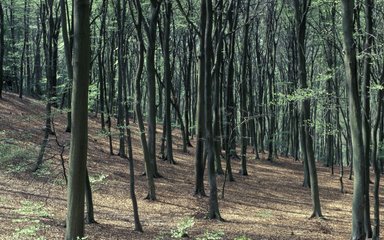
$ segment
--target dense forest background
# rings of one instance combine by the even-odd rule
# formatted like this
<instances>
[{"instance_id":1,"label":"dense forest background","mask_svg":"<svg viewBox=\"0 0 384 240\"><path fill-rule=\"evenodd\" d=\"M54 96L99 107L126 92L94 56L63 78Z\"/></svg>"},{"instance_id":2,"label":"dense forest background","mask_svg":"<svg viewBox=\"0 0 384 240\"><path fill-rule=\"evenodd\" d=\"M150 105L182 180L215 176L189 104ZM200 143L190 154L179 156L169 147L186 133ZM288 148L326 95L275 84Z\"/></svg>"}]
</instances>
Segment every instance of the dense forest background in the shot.
<instances>
[{"instance_id":1,"label":"dense forest background","mask_svg":"<svg viewBox=\"0 0 384 240\"><path fill-rule=\"evenodd\" d=\"M60 178L68 187L67 216L61 208L61 220L66 219L66 240L84 236L84 222L96 223L93 200L95 182L102 182L107 176L100 173L100 165L124 163L132 207L134 230L146 231L140 220L140 210L163 200L165 192L182 191L173 198L192 193L187 202L195 205L206 218L226 222L226 217L219 204L225 204L224 191L237 188L239 195L260 191L247 186L246 181L262 176L263 171L283 171L259 180L260 185L277 193L287 191L280 181L290 174L297 177L287 184L311 204L306 215L322 226L332 214L324 212L323 197L328 201L337 200L347 203L348 224L339 224L351 229L348 235L353 239L380 238L380 177L384 172L383 82L384 78L383 37L384 2L371 0L298 0L288 1L266 0L162 0L154 0L30 1L2 0L0 6L0 106L3 122L1 136L4 170L8 175L5 181L38 178L37 173L46 171L47 166L55 165L56 179ZM291 239L296 237L294 225L291 233L256 235L248 229L242 239L252 238ZM189 184L161 191L164 181L180 181L184 176ZM334 240L339 236L337 229L317 229L320 235L308 239L329 239L320 234L331 234ZM188 218L178 228L191 229L195 220ZM157 232L150 235L134 235L138 239L154 238L161 235ZM322 192L328 180L334 188L324 196ZM28 150L20 156L12 153L21 147ZM257 196L251 195L250 203L258 204ZM135 181L138 177L138 184L139 200L136 196ZM231 232L241 235L232 222ZM35 237L42 229L35 229L30 237ZM16 112L25 117L11 118ZM160 214L164 207L159 205L156 214ZM273 197L288 201L288 196ZM282 170L292 167L291 173ZM84 198L87 209L84 216ZM100 179L93 179L97 172ZM39 124L37 132L33 124ZM107 203L113 207L114 200ZM242 207L247 201L237 204ZM346 239L343 232L340 239Z\"/></svg>"}]
</instances>

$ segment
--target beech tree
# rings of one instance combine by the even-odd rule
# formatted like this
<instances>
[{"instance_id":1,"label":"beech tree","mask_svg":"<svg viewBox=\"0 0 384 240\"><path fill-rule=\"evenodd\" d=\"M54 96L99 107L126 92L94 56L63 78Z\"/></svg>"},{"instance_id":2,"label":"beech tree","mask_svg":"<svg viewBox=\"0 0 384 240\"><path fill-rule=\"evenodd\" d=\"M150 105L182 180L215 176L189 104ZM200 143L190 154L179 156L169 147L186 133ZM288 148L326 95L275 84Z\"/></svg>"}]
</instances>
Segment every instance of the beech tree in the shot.
<instances>
[{"instance_id":1,"label":"beech tree","mask_svg":"<svg viewBox=\"0 0 384 240\"><path fill-rule=\"evenodd\" d=\"M3 69L4 55L5 48L4 39L4 30L5 32L4 25L4 12L3 7L1 2L0 4L0 100L2 97L3 86L4 80L4 73Z\"/></svg>"},{"instance_id":2,"label":"beech tree","mask_svg":"<svg viewBox=\"0 0 384 240\"><path fill-rule=\"evenodd\" d=\"M358 89L358 81L356 51L356 47L353 34L354 30L353 18L354 6L355 1L343 0L343 33L344 39L343 43L344 51L344 59L346 75L348 96L350 128L351 130L353 157L354 185L352 209L352 230L351 238L354 240L358 240L365 239L366 236L364 228L364 211L365 207L364 200L365 176L364 146L362 136L362 120L361 107Z\"/></svg>"},{"instance_id":3,"label":"beech tree","mask_svg":"<svg viewBox=\"0 0 384 240\"><path fill-rule=\"evenodd\" d=\"M90 4L88 0L74 0L74 34L73 57L73 78L72 101L72 125L68 185L67 194L67 218L65 239L71 240L84 237L84 198L86 174L87 151L88 145L88 93L90 62L90 24L89 20L90 8Z\"/></svg>"},{"instance_id":4,"label":"beech tree","mask_svg":"<svg viewBox=\"0 0 384 240\"><path fill-rule=\"evenodd\" d=\"M312 137L310 131L310 124L311 120L310 115L310 99L304 99L301 109L301 124L304 124L301 137L303 143L302 146L306 148L302 150L306 156L305 158L308 165L308 169L310 177L310 183L312 200L313 210L311 217L322 217L319 194L317 174L316 165L314 154ZM308 88L307 81L306 59L305 54L305 46L306 24L306 20L308 12L311 2L311 0L307 1L305 0L301 2L295 0L294 2L296 25L297 44L299 77L302 89L306 90Z\"/></svg>"}]
</instances>

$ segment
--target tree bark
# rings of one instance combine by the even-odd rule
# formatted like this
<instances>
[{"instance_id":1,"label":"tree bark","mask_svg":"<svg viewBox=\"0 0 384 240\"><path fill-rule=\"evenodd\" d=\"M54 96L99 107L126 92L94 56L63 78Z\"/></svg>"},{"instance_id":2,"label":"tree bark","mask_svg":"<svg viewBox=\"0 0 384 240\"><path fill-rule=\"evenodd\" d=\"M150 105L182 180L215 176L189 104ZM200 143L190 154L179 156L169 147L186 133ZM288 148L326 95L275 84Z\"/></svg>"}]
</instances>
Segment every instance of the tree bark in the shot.
<instances>
[{"instance_id":1,"label":"tree bark","mask_svg":"<svg viewBox=\"0 0 384 240\"><path fill-rule=\"evenodd\" d=\"M364 214L364 226L367 239L372 237L372 230L370 216L370 200L369 195L370 173L369 169L371 156L371 115L370 102L371 80L372 50L374 38L373 25L373 18L374 0L365 0L365 13L366 35L364 51L363 87L362 92L363 108L362 129L364 149L365 171L365 178L364 199L365 203Z\"/></svg>"},{"instance_id":2,"label":"tree bark","mask_svg":"<svg viewBox=\"0 0 384 240\"><path fill-rule=\"evenodd\" d=\"M211 62L213 57L212 40L212 12L213 14L212 5L212 0L206 0L206 14L205 43L205 95L206 101L205 108L206 116L205 120L206 140L206 148L208 160L208 176L210 189L209 204L209 218L222 220L220 214L218 201L217 186L215 168L215 161L214 146L212 126L212 96L211 91L212 87Z\"/></svg>"},{"instance_id":3,"label":"tree bark","mask_svg":"<svg viewBox=\"0 0 384 240\"><path fill-rule=\"evenodd\" d=\"M353 16L355 0L342 0L343 6L343 33L344 39L343 43L344 51L344 61L346 74L349 110L350 127L352 140L353 162L354 182L352 208L352 223L351 240L361 240L365 239L364 222L364 210L365 206L364 199L365 175L365 169L364 152L362 134L362 122L361 107L358 87L357 70L356 47L353 36L354 28Z\"/></svg>"},{"instance_id":4,"label":"tree bark","mask_svg":"<svg viewBox=\"0 0 384 240\"><path fill-rule=\"evenodd\" d=\"M205 169L204 160L204 141L205 133L204 135L205 113L205 50L205 45L204 36L206 25L206 0L201 0L200 9L200 33L199 66L199 73L197 87L197 103L196 118L197 116L196 131L197 134L196 139L195 162L195 195L205 196L204 183L204 167Z\"/></svg>"},{"instance_id":5,"label":"tree bark","mask_svg":"<svg viewBox=\"0 0 384 240\"><path fill-rule=\"evenodd\" d=\"M304 128L302 132L302 137L305 144L308 168L310 177L310 182L312 201L313 211L311 217L322 217L320 201L319 194L317 173L313 147L313 142L311 132L310 99L303 99L301 114L302 114L302 123ZM305 53L305 44L306 24L306 20L307 14L311 1L304 0L300 3L299 0L295 0L294 2L296 25L298 60L299 77L301 84L302 89L308 89L307 80L306 62Z\"/></svg>"},{"instance_id":6,"label":"tree bark","mask_svg":"<svg viewBox=\"0 0 384 240\"><path fill-rule=\"evenodd\" d=\"M147 141L145 134L145 130L142 112L141 107L141 102L142 96L140 82L143 70L144 64L144 42L142 32L142 24L143 18L140 0L136 0L135 4L137 13L138 13L137 20L135 20L134 14L134 10L131 2L129 2L130 10L132 18L135 22L135 26L138 38L139 48L139 54L138 65L135 78L135 94L136 92L135 110L139 127L140 133L141 144L142 144L144 158L148 189L148 194L146 198L150 200L156 200L156 196L154 178L154 170L153 165L150 160L149 151Z\"/></svg>"},{"instance_id":7,"label":"tree bark","mask_svg":"<svg viewBox=\"0 0 384 240\"><path fill-rule=\"evenodd\" d=\"M4 78L3 66L4 64L4 54L5 50L4 35L5 35L4 31L4 12L3 7L1 1L0 4L0 100L2 97L3 86Z\"/></svg>"},{"instance_id":8,"label":"tree bark","mask_svg":"<svg viewBox=\"0 0 384 240\"><path fill-rule=\"evenodd\" d=\"M159 177L161 176L158 172L156 161L156 76L155 61L156 39L156 27L158 19L160 7L160 3L156 0L151 0L151 13L148 25L147 33L148 41L146 60L147 72L147 79L148 99L147 104L148 114L147 118L148 130L148 147L150 164L151 164L154 171L154 176Z\"/></svg>"},{"instance_id":9,"label":"tree bark","mask_svg":"<svg viewBox=\"0 0 384 240\"><path fill-rule=\"evenodd\" d=\"M164 14L164 24L163 47L164 69L165 93L165 124L167 149L166 150L166 157L169 162L173 164L175 163L173 158L172 139L172 135L171 112L171 93L172 83L170 63L170 50L169 46L170 40L170 29L172 9L172 2L168 0L164 2L165 13Z\"/></svg>"},{"instance_id":10,"label":"tree bark","mask_svg":"<svg viewBox=\"0 0 384 240\"><path fill-rule=\"evenodd\" d=\"M70 153L67 211L67 218L65 239L70 240L84 237L84 198L86 175L87 149L88 147L88 92L90 61L90 26L89 22L90 4L88 0L74 0L74 50L73 55L74 75L74 81L72 95L72 127Z\"/></svg>"}]
</instances>

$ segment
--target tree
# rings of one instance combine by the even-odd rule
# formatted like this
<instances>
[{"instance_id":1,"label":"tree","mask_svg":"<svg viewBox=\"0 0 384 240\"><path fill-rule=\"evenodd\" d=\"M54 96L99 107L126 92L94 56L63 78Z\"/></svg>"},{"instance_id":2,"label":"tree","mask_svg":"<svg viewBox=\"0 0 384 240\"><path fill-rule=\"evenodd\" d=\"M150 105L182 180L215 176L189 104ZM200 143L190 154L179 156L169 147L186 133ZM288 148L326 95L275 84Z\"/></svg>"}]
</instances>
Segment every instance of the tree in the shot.
<instances>
[{"instance_id":1,"label":"tree","mask_svg":"<svg viewBox=\"0 0 384 240\"><path fill-rule=\"evenodd\" d=\"M156 76L155 61L156 35L157 31L156 30L160 8L160 3L156 0L151 0L151 13L148 24L146 26L146 31L148 39L148 43L146 55L147 77L148 102L147 106L148 106L147 112L148 112L147 120L148 126L148 147L150 163L154 171L154 176L159 177L161 176L158 172L156 161Z\"/></svg>"},{"instance_id":2,"label":"tree","mask_svg":"<svg viewBox=\"0 0 384 240\"><path fill-rule=\"evenodd\" d=\"M164 17L164 23L163 46L164 68L165 95L165 118L166 128L165 126L166 134L166 139L167 145L166 156L167 160L171 163L175 163L173 158L172 139L172 135L171 112L171 94L172 80L171 76L170 55L170 50L169 46L170 40L170 29L172 9L172 4L170 0L165 0L164 5L165 10Z\"/></svg>"},{"instance_id":3,"label":"tree","mask_svg":"<svg viewBox=\"0 0 384 240\"><path fill-rule=\"evenodd\" d=\"M125 140L124 119L124 114L123 91L123 86L124 78L123 80L124 70L124 59L123 61L124 53L124 39L125 29L124 25L126 12L126 0L123 1L123 6L121 6L121 1L119 0L114 1L115 9L115 14L117 19L118 29L117 36L118 34L118 88L117 101L118 107L117 122L117 126L119 130L119 156L124 157L126 156L125 149Z\"/></svg>"},{"instance_id":4,"label":"tree","mask_svg":"<svg viewBox=\"0 0 384 240\"><path fill-rule=\"evenodd\" d=\"M240 107L241 141L241 175L248 175L247 166L246 156L247 144L247 119L248 115L247 106L247 69L248 49L249 27L250 23L249 22L250 0L248 0L246 4L246 13L244 29L243 55L242 60L242 77L240 85Z\"/></svg>"},{"instance_id":5,"label":"tree","mask_svg":"<svg viewBox=\"0 0 384 240\"><path fill-rule=\"evenodd\" d=\"M310 177L311 193L312 199L313 211L311 217L322 217L320 201L319 194L317 174L316 165L314 155L313 146L313 142L312 137L310 131L310 124L311 120L310 113L310 99L307 98L303 100L301 112L302 117L302 122L300 123L304 125L304 131L302 131L302 141L305 142L305 151ZM305 90L308 88L307 81L306 58L305 57L305 44L306 22L307 15L311 0L308 1L306 0L299 2L299 0L295 0L294 3L295 12L297 41L298 61L299 76L301 87Z\"/></svg>"},{"instance_id":6,"label":"tree","mask_svg":"<svg viewBox=\"0 0 384 240\"><path fill-rule=\"evenodd\" d=\"M350 128L352 141L353 159L354 184L352 208L352 225L351 238L354 240L360 240L365 239L364 222L364 210L365 206L364 201L365 173L364 152L362 134L362 120L361 107L358 88L357 70L356 47L353 36L354 28L353 14L355 1L353 0L342 0L343 8L343 32L344 62L346 74L347 88L348 94L349 112Z\"/></svg>"},{"instance_id":7,"label":"tree","mask_svg":"<svg viewBox=\"0 0 384 240\"><path fill-rule=\"evenodd\" d=\"M4 38L4 16L4 12L3 7L1 2L0 5L0 100L2 97L3 86L4 80L4 73L3 68L5 47Z\"/></svg>"},{"instance_id":8,"label":"tree","mask_svg":"<svg viewBox=\"0 0 384 240\"><path fill-rule=\"evenodd\" d=\"M204 41L205 43L205 91L205 102L206 100L205 109L206 114L205 119L206 143L206 147L208 162L208 174L210 190L209 203L209 219L217 219L221 220L218 202L217 185L216 179L214 146L212 126L212 98L211 91L212 87L211 66L211 62L213 58L212 39L212 25L213 17L212 0L206 0L206 24Z\"/></svg>"},{"instance_id":9,"label":"tree","mask_svg":"<svg viewBox=\"0 0 384 240\"><path fill-rule=\"evenodd\" d=\"M64 0L60 0L61 18L62 35L64 46L65 55L67 71L68 76L67 99L67 106L70 110L71 106L71 86L73 79L73 73L72 56L73 44L72 37L69 37L73 35L72 30L72 26L73 22L68 20L67 15L67 8L66 3ZM67 123L66 132L70 132L71 130L71 113L69 110L67 113Z\"/></svg>"},{"instance_id":10,"label":"tree","mask_svg":"<svg viewBox=\"0 0 384 240\"><path fill-rule=\"evenodd\" d=\"M200 0L200 21L199 36L200 40L199 57L199 71L197 87L197 104L196 117L197 121L196 125L197 133L196 138L197 138L195 154L195 187L194 194L196 195L205 196L204 183L204 172L205 166L203 157L204 141L205 107L205 45L204 36L206 25L206 0Z\"/></svg>"},{"instance_id":11,"label":"tree","mask_svg":"<svg viewBox=\"0 0 384 240\"><path fill-rule=\"evenodd\" d=\"M365 176L364 199L365 203L364 216L364 226L367 237L370 238L372 237L372 231L370 217L370 202L369 193L370 173L369 168L371 156L371 109L370 105L371 80L372 50L374 38L373 25L373 18L374 0L365 0L365 9L366 15L365 19L366 25L366 36L364 49L365 57L364 62L363 75L364 75L362 92L363 98L363 108L362 129L364 149L365 171Z\"/></svg>"},{"instance_id":12,"label":"tree","mask_svg":"<svg viewBox=\"0 0 384 240\"><path fill-rule=\"evenodd\" d=\"M230 36L229 44L228 49L229 54L228 59L227 87L226 96L226 134L225 138L226 164L226 171L228 175L229 181L235 181L232 173L231 158L232 157L236 156L236 146L235 142L236 136L236 124L235 122L236 116L234 96L234 74L235 44L235 30L237 26L238 8L238 1L232 1L229 8L228 13L228 21Z\"/></svg>"},{"instance_id":13,"label":"tree","mask_svg":"<svg viewBox=\"0 0 384 240\"><path fill-rule=\"evenodd\" d=\"M90 62L90 27L89 23L90 5L89 0L74 0L74 31L73 72L72 109L72 125L70 153L69 172L69 177L67 195L67 218L65 239L70 240L84 237L84 198L86 174L87 151L88 139L88 93Z\"/></svg>"},{"instance_id":14,"label":"tree","mask_svg":"<svg viewBox=\"0 0 384 240\"><path fill-rule=\"evenodd\" d=\"M156 196L154 178L154 169L153 165L150 160L149 150L145 134L145 130L142 111L141 108L141 103L142 95L141 91L140 82L143 70L144 64L144 43L142 31L143 16L140 1L136 0L134 5L136 9L137 13L137 20L135 20L133 5L129 2L131 16L134 23L137 34L139 47L139 51L138 66L136 71L135 82L135 91L136 95L135 110L138 122L140 133L140 137L143 150L145 165L148 188L148 192L147 199L152 200L156 200Z\"/></svg>"}]
</instances>

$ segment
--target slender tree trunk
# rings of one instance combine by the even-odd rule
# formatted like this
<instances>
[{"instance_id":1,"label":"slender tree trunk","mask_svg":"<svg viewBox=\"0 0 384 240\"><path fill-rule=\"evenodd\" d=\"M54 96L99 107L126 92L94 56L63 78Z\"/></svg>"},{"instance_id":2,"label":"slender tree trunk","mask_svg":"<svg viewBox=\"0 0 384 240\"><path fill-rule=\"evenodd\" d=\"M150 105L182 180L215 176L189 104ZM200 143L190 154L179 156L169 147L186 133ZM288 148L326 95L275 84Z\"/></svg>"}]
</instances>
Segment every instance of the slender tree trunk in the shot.
<instances>
[{"instance_id":1,"label":"slender tree trunk","mask_svg":"<svg viewBox=\"0 0 384 240\"><path fill-rule=\"evenodd\" d=\"M235 1L233 1L228 12L228 21L229 27L228 31L231 32L230 40L229 45L229 54L228 67L226 105L226 134L225 138L226 164L226 171L228 175L230 181L234 181L232 170L231 161L231 157L236 156L235 141L236 136L235 121L235 105L233 93L234 89L234 65L235 43L235 33L234 33L236 17L233 16L233 12L235 8Z\"/></svg>"},{"instance_id":2,"label":"slender tree trunk","mask_svg":"<svg viewBox=\"0 0 384 240\"><path fill-rule=\"evenodd\" d=\"M134 21L139 43L139 54L138 65L135 78L135 91L136 95L135 110L139 127L140 133L141 144L142 144L145 166L148 188L148 194L146 198L150 200L156 200L156 196L154 178L154 170L153 165L150 160L149 151L147 141L145 134L145 130L142 112L141 107L141 102L142 96L140 82L143 70L144 64L144 42L142 32L142 23L143 19L141 5L140 0L135 0L135 6L138 13L137 21L134 20L134 10L131 2L129 2L130 10L132 18Z\"/></svg>"},{"instance_id":3,"label":"slender tree trunk","mask_svg":"<svg viewBox=\"0 0 384 240\"><path fill-rule=\"evenodd\" d=\"M373 194L374 198L374 212L373 225L372 240L380 240L380 214L379 207L380 209L379 194L379 187L381 174L380 173L379 159L378 158L377 153L378 141L377 143L378 135L378 130L381 124L383 116L382 107L383 94L383 90L379 90L377 98L377 115L373 130L373 145L372 158L373 168L375 173L374 192ZM382 79L384 76L382 74ZM384 71L381 73L384 74Z\"/></svg>"},{"instance_id":4,"label":"slender tree trunk","mask_svg":"<svg viewBox=\"0 0 384 240\"><path fill-rule=\"evenodd\" d=\"M148 113L147 117L148 129L148 141L149 159L151 164L154 171L154 176L159 177L161 176L158 172L156 161L156 76L155 61L156 39L156 25L157 25L160 7L160 3L156 0L151 0L151 13L148 25L149 25L147 30L148 42L146 59L147 69L147 79L148 99L147 103Z\"/></svg>"},{"instance_id":5,"label":"slender tree trunk","mask_svg":"<svg viewBox=\"0 0 384 240\"><path fill-rule=\"evenodd\" d=\"M201 0L200 11L200 30L199 69L199 73L197 87L197 106L196 115L197 119L196 128L196 138L195 171L195 195L205 196L204 183L204 167L205 169L204 160L204 141L205 133L204 135L205 112L205 54L205 45L204 36L206 25L206 4L205 0Z\"/></svg>"},{"instance_id":6,"label":"slender tree trunk","mask_svg":"<svg viewBox=\"0 0 384 240\"><path fill-rule=\"evenodd\" d=\"M165 11L164 18L164 27L163 46L164 68L165 93L165 119L166 127L165 126L166 133L166 141L167 145L166 156L167 160L174 165L175 162L173 158L172 139L172 135L171 112L171 91L172 83L170 63L170 51L169 47L170 39L170 29L172 9L172 4L170 0L166 0L164 4Z\"/></svg>"},{"instance_id":7,"label":"slender tree trunk","mask_svg":"<svg viewBox=\"0 0 384 240\"><path fill-rule=\"evenodd\" d=\"M104 88L105 78L104 58L105 50L105 36L106 32L105 30L107 11L107 7L106 0L103 0L102 7L103 10L101 20L101 24L99 34L99 39L98 46L100 50L97 57L98 63L99 86L100 95L99 100L100 100L101 124L102 131L105 132L105 93L106 89Z\"/></svg>"},{"instance_id":8,"label":"slender tree trunk","mask_svg":"<svg viewBox=\"0 0 384 240\"><path fill-rule=\"evenodd\" d=\"M117 19L118 29L118 86L117 103L118 107L117 122L117 127L119 131L119 156L124 157L126 156L125 149L125 141L124 118L124 113L123 92L123 83L125 80L123 79L124 63L123 57L124 51L123 52L124 46L124 31L125 13L126 1L123 1L123 5L122 7L119 0L115 1L115 14Z\"/></svg>"},{"instance_id":9,"label":"slender tree trunk","mask_svg":"<svg viewBox=\"0 0 384 240\"><path fill-rule=\"evenodd\" d=\"M4 35L5 35L4 31L4 12L3 7L1 1L0 4L0 100L2 97L3 86L4 78L3 66L4 64L4 54L5 50Z\"/></svg>"},{"instance_id":10,"label":"slender tree trunk","mask_svg":"<svg viewBox=\"0 0 384 240\"><path fill-rule=\"evenodd\" d=\"M362 129L364 149L365 171L365 178L364 199L365 203L364 214L364 226L367 239L372 237L372 230L370 216L370 200L369 195L370 173L369 168L370 164L371 152L371 119L370 100L371 80L372 50L374 38L373 25L373 18L374 0L365 0L365 12L366 36L364 54L364 67L363 74L364 76L363 81L362 96L363 100Z\"/></svg>"},{"instance_id":11,"label":"slender tree trunk","mask_svg":"<svg viewBox=\"0 0 384 240\"><path fill-rule=\"evenodd\" d=\"M185 134L188 146L192 148L192 144L190 142L189 138L191 134L190 133L190 129L191 123L190 125L191 107L191 86L192 70L193 58L192 60L193 55L193 51L194 47L193 42L193 33L191 30L188 37L188 59L186 76L184 84L185 90L186 99L185 100L185 109L184 113L185 125Z\"/></svg>"},{"instance_id":12,"label":"slender tree trunk","mask_svg":"<svg viewBox=\"0 0 384 240\"><path fill-rule=\"evenodd\" d=\"M213 14L212 5L212 0L206 0L206 20L205 39L204 37L205 45L205 95L206 101L205 108L206 116L205 120L206 138L206 148L208 160L208 176L210 189L209 204L209 219L217 219L221 220L218 201L217 186L215 168L215 160L214 147L212 125L212 96L211 91L212 87L211 64L213 52L212 45L212 12Z\"/></svg>"},{"instance_id":13,"label":"slender tree trunk","mask_svg":"<svg viewBox=\"0 0 384 240\"><path fill-rule=\"evenodd\" d=\"M242 65L242 77L240 85L240 112L241 118L240 116L241 132L241 175L248 175L247 168L246 156L247 144L247 136L246 131L248 118L247 99L247 83L246 79L247 75L248 44L249 26L249 20L250 0L248 0L246 7L246 14L244 30L243 54Z\"/></svg>"},{"instance_id":14,"label":"slender tree trunk","mask_svg":"<svg viewBox=\"0 0 384 240\"><path fill-rule=\"evenodd\" d=\"M64 0L60 0L61 16L62 38L63 38L66 62L67 72L68 76L67 97L67 106L69 110L71 107L71 99L70 101L71 93L71 89L73 78L72 52L72 46L69 35L73 34L71 28L68 34L68 26L72 26L72 23L67 21L67 13L66 4ZM67 121L66 132L70 132L71 130L71 113L68 109L67 116Z\"/></svg>"},{"instance_id":15,"label":"slender tree trunk","mask_svg":"<svg viewBox=\"0 0 384 240\"><path fill-rule=\"evenodd\" d=\"M364 229L364 211L365 205L364 198L365 176L365 166L362 133L362 125L361 120L362 120L360 100L358 88L357 70L356 47L353 35L354 28L353 15L355 0L343 0L343 33L344 39L343 43L344 49L344 61L346 72L347 85L349 108L350 127L352 139L353 162L354 182L352 208L352 223L351 240L362 240L366 237Z\"/></svg>"},{"instance_id":16,"label":"slender tree trunk","mask_svg":"<svg viewBox=\"0 0 384 240\"><path fill-rule=\"evenodd\" d=\"M128 156L127 156L129 164L130 184L130 196L132 204L133 209L134 221L135 226L134 230L139 232L143 232L142 226L139 217L137 200L135 192L135 177L134 164L133 157L132 142L130 125L129 120L129 109L128 98L127 83L128 79L125 79L124 84L124 100L125 114L126 130L127 138Z\"/></svg>"},{"instance_id":17,"label":"slender tree trunk","mask_svg":"<svg viewBox=\"0 0 384 240\"><path fill-rule=\"evenodd\" d=\"M302 123L304 126L304 130L302 136L304 142L305 142L307 161L310 178L310 182L312 201L313 211L311 217L322 217L320 201L319 194L317 173L315 160L313 147L313 143L310 124L311 119L310 115L310 99L304 99L302 106ZM294 4L295 8L296 28L297 39L298 59L299 79L300 77L301 86L304 90L308 88L307 81L306 60L305 55L305 44L306 24L306 20L307 14L311 1L303 0L300 4L299 0L295 0Z\"/></svg>"},{"instance_id":18,"label":"slender tree trunk","mask_svg":"<svg viewBox=\"0 0 384 240\"><path fill-rule=\"evenodd\" d=\"M84 237L84 198L86 175L87 149L88 147L88 92L90 61L90 26L89 21L90 5L88 0L74 0L74 53L73 51L74 81L72 95L72 126L70 154L68 192L66 233L64 239L71 240Z\"/></svg>"},{"instance_id":19,"label":"slender tree trunk","mask_svg":"<svg viewBox=\"0 0 384 240\"><path fill-rule=\"evenodd\" d=\"M213 121L214 147L215 145L215 163L216 173L219 175L225 174L222 168L221 159L221 148L222 150L221 141L220 126L221 122L220 99L222 91L222 79L223 81L222 74L220 73L223 63L223 39L222 35L223 27L223 17L221 13L223 10L223 1L221 0L217 2L216 27L215 35L216 41L216 58L214 66L214 72L212 77L214 78L213 105L214 112Z\"/></svg>"},{"instance_id":20,"label":"slender tree trunk","mask_svg":"<svg viewBox=\"0 0 384 240\"><path fill-rule=\"evenodd\" d=\"M94 208L92 192L89 176L88 171L86 168L86 172L85 191L85 195L87 210L87 214L85 219L87 224L97 223L94 217Z\"/></svg>"}]
</instances>

